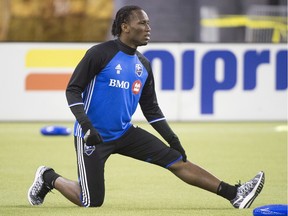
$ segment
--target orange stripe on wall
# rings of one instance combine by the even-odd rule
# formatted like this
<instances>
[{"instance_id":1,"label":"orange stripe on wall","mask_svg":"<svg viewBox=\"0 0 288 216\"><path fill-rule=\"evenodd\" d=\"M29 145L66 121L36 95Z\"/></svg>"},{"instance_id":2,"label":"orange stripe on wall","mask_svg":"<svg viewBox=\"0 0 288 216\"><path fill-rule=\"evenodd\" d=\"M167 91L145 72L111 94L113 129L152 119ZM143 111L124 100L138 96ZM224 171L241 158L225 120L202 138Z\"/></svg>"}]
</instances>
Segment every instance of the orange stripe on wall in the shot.
<instances>
[{"instance_id":1,"label":"orange stripe on wall","mask_svg":"<svg viewBox=\"0 0 288 216\"><path fill-rule=\"evenodd\" d=\"M25 86L25 90L65 90L70 79L71 75L71 73L62 73L52 74L48 74L38 73L40 74L35 73L31 73L26 77Z\"/></svg>"}]
</instances>

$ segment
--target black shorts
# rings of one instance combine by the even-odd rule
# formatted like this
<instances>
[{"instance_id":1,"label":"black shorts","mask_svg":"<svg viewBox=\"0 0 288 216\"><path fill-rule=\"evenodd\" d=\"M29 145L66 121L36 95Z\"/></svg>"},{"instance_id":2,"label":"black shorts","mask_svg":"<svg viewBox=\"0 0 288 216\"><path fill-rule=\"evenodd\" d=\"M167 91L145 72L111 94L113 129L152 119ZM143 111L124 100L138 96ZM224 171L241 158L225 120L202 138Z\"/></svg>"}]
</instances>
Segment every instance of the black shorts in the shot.
<instances>
[{"instance_id":1,"label":"black shorts","mask_svg":"<svg viewBox=\"0 0 288 216\"><path fill-rule=\"evenodd\" d=\"M95 146L86 146L83 139L79 137L75 137L75 145L77 156L78 172L78 176L81 189L81 198L83 205L87 207L91 206L101 206L104 201L105 188L104 181L104 169L105 163L109 156L116 153L136 159L147 162L167 168L176 162L182 159L181 153L169 147L154 135L138 127L132 126L121 138Z\"/></svg>"}]
</instances>

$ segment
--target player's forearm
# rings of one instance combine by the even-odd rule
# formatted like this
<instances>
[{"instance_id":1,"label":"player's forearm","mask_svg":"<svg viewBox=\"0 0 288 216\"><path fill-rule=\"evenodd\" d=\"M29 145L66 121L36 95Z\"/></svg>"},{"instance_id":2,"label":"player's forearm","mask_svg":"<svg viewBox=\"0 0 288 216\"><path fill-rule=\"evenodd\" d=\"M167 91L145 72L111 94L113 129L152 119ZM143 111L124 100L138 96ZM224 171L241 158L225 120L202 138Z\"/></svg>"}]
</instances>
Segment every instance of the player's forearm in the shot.
<instances>
[{"instance_id":1,"label":"player's forearm","mask_svg":"<svg viewBox=\"0 0 288 216\"><path fill-rule=\"evenodd\" d=\"M98 132L93 126L91 122L85 112L83 104L78 104L80 105L71 106L70 108L75 117L80 125L81 125L82 131L84 135L84 139L87 145L91 146L92 145L97 145L102 143L103 141L102 137L101 136Z\"/></svg>"},{"instance_id":2,"label":"player's forearm","mask_svg":"<svg viewBox=\"0 0 288 216\"><path fill-rule=\"evenodd\" d=\"M80 104L83 104L82 91L83 90L79 87L72 85L69 83L67 88L66 91L66 97L69 107Z\"/></svg>"},{"instance_id":3,"label":"player's forearm","mask_svg":"<svg viewBox=\"0 0 288 216\"><path fill-rule=\"evenodd\" d=\"M66 92L66 95L67 101L71 111L80 125L82 125L81 126L85 133L87 129L86 127L91 127L92 125L88 117L85 112L84 107L81 90L72 86L68 85ZM84 130L85 127L86 130Z\"/></svg>"},{"instance_id":4,"label":"player's forearm","mask_svg":"<svg viewBox=\"0 0 288 216\"><path fill-rule=\"evenodd\" d=\"M157 121L153 123L151 123L151 126L165 139L169 144L171 140L172 140L174 136L176 136L175 134L170 127L165 119L162 119L164 120Z\"/></svg>"},{"instance_id":5,"label":"player's forearm","mask_svg":"<svg viewBox=\"0 0 288 216\"><path fill-rule=\"evenodd\" d=\"M90 121L84 110L84 108L83 104L78 104L80 105L70 106L70 109L73 114L80 125L81 125L87 122L91 122Z\"/></svg>"}]
</instances>

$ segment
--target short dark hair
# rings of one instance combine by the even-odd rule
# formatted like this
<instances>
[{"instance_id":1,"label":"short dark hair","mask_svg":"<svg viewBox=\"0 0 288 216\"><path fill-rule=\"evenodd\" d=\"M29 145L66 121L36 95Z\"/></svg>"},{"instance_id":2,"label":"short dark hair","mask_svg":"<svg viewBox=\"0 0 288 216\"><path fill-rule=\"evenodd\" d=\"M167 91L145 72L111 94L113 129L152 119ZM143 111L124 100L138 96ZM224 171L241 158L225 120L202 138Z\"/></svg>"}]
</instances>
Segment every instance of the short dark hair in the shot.
<instances>
[{"instance_id":1,"label":"short dark hair","mask_svg":"<svg viewBox=\"0 0 288 216\"><path fill-rule=\"evenodd\" d=\"M121 24L129 21L129 16L131 15L132 11L138 10L142 10L143 9L138 6L134 5L129 5L131 6L125 6L119 9L117 13L116 14L115 19L114 19L111 32L113 36L115 36L119 37L122 31L121 26Z\"/></svg>"}]
</instances>

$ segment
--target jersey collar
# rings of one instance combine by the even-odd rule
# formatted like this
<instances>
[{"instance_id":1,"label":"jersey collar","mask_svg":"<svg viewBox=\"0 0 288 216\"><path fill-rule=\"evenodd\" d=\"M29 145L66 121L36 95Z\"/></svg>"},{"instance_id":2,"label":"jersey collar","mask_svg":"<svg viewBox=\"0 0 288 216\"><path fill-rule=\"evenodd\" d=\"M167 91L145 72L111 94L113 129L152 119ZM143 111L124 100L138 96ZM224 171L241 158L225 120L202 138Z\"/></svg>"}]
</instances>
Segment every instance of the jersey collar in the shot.
<instances>
[{"instance_id":1,"label":"jersey collar","mask_svg":"<svg viewBox=\"0 0 288 216\"><path fill-rule=\"evenodd\" d=\"M136 53L136 49L132 48L128 46L122 42L121 42L119 38L117 39L115 39L115 41L117 44L120 50L125 53L129 55L134 55Z\"/></svg>"}]
</instances>

